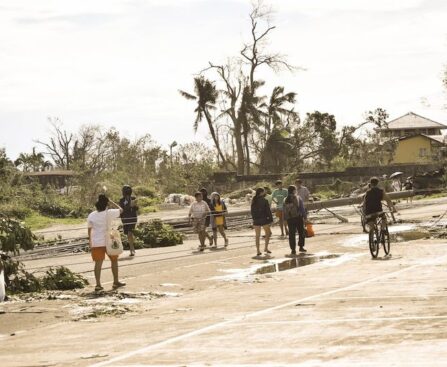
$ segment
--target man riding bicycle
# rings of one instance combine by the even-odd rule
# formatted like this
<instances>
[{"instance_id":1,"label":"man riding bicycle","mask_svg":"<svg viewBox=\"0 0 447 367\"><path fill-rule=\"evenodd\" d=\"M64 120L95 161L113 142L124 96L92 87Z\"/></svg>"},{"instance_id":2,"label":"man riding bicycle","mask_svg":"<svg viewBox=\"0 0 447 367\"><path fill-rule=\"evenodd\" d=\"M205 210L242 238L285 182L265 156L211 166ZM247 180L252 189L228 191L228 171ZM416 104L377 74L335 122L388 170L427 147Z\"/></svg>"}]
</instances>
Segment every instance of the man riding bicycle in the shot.
<instances>
[{"instance_id":1,"label":"man riding bicycle","mask_svg":"<svg viewBox=\"0 0 447 367\"><path fill-rule=\"evenodd\" d=\"M364 198L362 205L364 215L368 224L375 221L380 214L386 222L386 217L383 211L382 205L382 201L386 201L387 204L391 212L397 212L394 205L389 197L384 190L378 187L379 182L378 178L374 177L370 179L370 187L367 191Z\"/></svg>"}]
</instances>

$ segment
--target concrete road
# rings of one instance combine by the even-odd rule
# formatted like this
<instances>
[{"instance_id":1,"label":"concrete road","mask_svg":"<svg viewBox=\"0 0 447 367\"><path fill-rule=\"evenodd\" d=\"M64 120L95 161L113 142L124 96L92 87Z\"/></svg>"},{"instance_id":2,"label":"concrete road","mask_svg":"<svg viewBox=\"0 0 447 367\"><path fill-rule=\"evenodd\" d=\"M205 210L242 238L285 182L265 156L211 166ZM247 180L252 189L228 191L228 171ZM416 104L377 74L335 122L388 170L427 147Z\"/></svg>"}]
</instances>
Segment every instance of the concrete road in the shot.
<instances>
[{"instance_id":1,"label":"concrete road","mask_svg":"<svg viewBox=\"0 0 447 367\"><path fill-rule=\"evenodd\" d=\"M447 199L435 199L413 208L402 209L400 216L404 223L393 226L392 256L372 260L367 249L366 236L362 234L354 216L348 224L329 223L314 226L318 235L307 242L308 254L290 259L287 240L274 236L271 257L255 258L252 232L233 232L229 249L196 253L194 240L172 248L140 250L134 260L125 256L120 260L120 273L128 285L119 292L107 292L99 297L93 295L91 286L86 290L32 299L27 302L17 300L0 306L0 342L1 366L67 366L221 365L384 366L447 366L447 322L445 272L447 261L446 242L441 238ZM51 265L63 264L91 278L92 265L87 254L51 259ZM42 271L50 265L48 260L37 260L26 263L29 270ZM110 289L110 270L104 269L104 284Z\"/></svg>"}]
</instances>

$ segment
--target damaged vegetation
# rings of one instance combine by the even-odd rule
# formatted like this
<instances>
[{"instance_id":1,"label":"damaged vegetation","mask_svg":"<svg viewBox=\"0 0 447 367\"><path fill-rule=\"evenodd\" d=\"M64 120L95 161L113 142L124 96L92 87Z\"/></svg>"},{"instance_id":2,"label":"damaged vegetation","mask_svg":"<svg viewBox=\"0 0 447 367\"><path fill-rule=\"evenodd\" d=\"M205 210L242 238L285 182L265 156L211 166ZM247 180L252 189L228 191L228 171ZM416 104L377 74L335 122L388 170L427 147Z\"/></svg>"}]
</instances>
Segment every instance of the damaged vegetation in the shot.
<instances>
[{"instance_id":1,"label":"damaged vegetation","mask_svg":"<svg viewBox=\"0 0 447 367\"><path fill-rule=\"evenodd\" d=\"M165 224L159 219L155 219L151 221L138 224L134 232L135 238L135 248L148 248L159 247L174 246L183 243L184 235L175 231L172 226ZM123 235L123 241L125 249L128 245L126 236Z\"/></svg>"},{"instance_id":2,"label":"damaged vegetation","mask_svg":"<svg viewBox=\"0 0 447 367\"><path fill-rule=\"evenodd\" d=\"M7 292L10 294L40 292L46 290L69 290L83 288L88 285L88 281L80 275L74 273L67 268L62 266L54 268L50 268L42 278L38 278L33 274L25 270L25 265L21 262L5 256L3 261L4 273Z\"/></svg>"},{"instance_id":3,"label":"damaged vegetation","mask_svg":"<svg viewBox=\"0 0 447 367\"><path fill-rule=\"evenodd\" d=\"M73 272L64 266L62 266L55 268L51 268L46 272L45 276L41 279L41 283L44 289L49 290L70 290L74 289L83 288L88 285L88 281L80 275Z\"/></svg>"}]
</instances>

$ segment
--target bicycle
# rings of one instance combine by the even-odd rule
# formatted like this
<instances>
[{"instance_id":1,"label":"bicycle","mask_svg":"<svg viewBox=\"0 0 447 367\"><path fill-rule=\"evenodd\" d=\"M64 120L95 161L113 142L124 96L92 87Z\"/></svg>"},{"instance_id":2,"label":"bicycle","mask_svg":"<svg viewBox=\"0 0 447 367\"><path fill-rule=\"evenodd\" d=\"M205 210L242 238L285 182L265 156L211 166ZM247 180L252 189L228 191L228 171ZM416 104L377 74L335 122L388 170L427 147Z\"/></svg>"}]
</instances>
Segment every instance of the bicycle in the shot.
<instances>
[{"instance_id":1,"label":"bicycle","mask_svg":"<svg viewBox=\"0 0 447 367\"><path fill-rule=\"evenodd\" d=\"M390 252L390 238L388 229L388 225L386 217L386 213L382 211L382 212L375 213L365 216L365 220L366 219L369 226L369 246L370 252L373 258L377 258L380 248L380 244L382 244L385 253L387 256Z\"/></svg>"}]
</instances>

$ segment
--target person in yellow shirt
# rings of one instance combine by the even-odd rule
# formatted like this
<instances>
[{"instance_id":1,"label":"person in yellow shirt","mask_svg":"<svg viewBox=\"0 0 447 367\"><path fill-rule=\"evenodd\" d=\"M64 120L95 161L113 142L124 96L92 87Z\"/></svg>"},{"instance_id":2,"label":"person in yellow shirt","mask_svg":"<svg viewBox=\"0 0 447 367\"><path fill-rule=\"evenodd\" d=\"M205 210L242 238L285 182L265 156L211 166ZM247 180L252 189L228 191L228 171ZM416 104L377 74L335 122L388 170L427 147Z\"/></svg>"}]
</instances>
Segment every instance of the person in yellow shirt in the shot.
<instances>
[{"instance_id":1,"label":"person in yellow shirt","mask_svg":"<svg viewBox=\"0 0 447 367\"><path fill-rule=\"evenodd\" d=\"M211 194L211 203L210 207L211 211L211 221L213 232L214 247L217 248L217 232L219 232L224 239L224 243L225 249L228 245L228 239L225 233L226 226L226 222L225 217L227 212L227 208L225 204L224 200L222 200L219 193L215 192Z\"/></svg>"}]
</instances>

